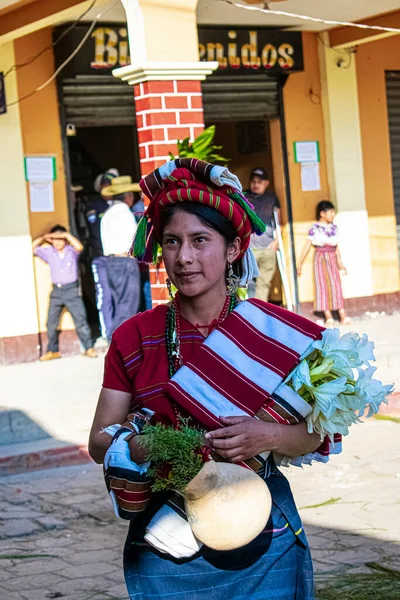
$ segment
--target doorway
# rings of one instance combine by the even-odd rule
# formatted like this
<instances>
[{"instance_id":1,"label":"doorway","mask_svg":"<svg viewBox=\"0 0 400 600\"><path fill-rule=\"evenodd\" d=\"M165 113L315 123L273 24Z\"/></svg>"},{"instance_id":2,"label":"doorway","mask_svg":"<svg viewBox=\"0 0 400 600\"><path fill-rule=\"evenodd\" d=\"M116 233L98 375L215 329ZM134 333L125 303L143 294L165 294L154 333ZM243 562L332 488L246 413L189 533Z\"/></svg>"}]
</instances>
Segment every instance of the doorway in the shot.
<instances>
[{"instance_id":1,"label":"doorway","mask_svg":"<svg viewBox=\"0 0 400 600\"><path fill-rule=\"evenodd\" d=\"M391 71L386 73L386 84L387 100L391 154L393 182L394 207L397 225L398 258L400 262L400 71Z\"/></svg>"},{"instance_id":2,"label":"doorway","mask_svg":"<svg viewBox=\"0 0 400 600\"><path fill-rule=\"evenodd\" d=\"M97 193L94 189L94 181L99 174L111 168L115 168L123 175L130 175L133 181L139 181L140 175L140 168L136 132L135 126L114 126L80 127L74 130L75 135L66 137L67 159L69 163L70 175L70 189L69 198L70 204L71 227L84 246L80 259L80 270L82 294L86 309L88 320L94 339L100 337L100 326L96 304L94 283L91 268L92 254L89 242L89 236L86 218L86 207L88 203Z\"/></svg>"},{"instance_id":3,"label":"doorway","mask_svg":"<svg viewBox=\"0 0 400 600\"><path fill-rule=\"evenodd\" d=\"M238 177L245 191L248 187L251 171L257 167L262 167L267 170L271 183L268 189L271 193L275 193L270 128L270 121L266 119L243 121L225 121L216 124L216 130L215 143L223 147L221 153L229 159L228 169ZM281 278L277 267L272 283L269 299L272 303L282 304L283 299ZM282 204L285 198L279 198Z\"/></svg>"}]
</instances>

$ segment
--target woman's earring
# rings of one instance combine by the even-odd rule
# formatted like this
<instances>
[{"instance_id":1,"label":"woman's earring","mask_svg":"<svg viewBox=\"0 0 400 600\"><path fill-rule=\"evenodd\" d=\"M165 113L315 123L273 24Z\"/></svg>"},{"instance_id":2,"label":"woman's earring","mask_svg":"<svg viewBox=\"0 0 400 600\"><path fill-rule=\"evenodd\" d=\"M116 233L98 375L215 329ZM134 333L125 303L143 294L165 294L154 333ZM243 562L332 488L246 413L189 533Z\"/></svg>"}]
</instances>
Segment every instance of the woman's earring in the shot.
<instances>
[{"instance_id":1,"label":"woman's earring","mask_svg":"<svg viewBox=\"0 0 400 600\"><path fill-rule=\"evenodd\" d=\"M237 291L239 287L240 282L240 278L234 273L233 268L231 263L229 263L227 281L227 295L228 295L232 296L237 294Z\"/></svg>"},{"instance_id":2,"label":"woman's earring","mask_svg":"<svg viewBox=\"0 0 400 600\"><path fill-rule=\"evenodd\" d=\"M166 280L166 284L167 286L170 299L172 300L174 299L174 295L172 287L172 283L170 279L168 277Z\"/></svg>"}]
</instances>

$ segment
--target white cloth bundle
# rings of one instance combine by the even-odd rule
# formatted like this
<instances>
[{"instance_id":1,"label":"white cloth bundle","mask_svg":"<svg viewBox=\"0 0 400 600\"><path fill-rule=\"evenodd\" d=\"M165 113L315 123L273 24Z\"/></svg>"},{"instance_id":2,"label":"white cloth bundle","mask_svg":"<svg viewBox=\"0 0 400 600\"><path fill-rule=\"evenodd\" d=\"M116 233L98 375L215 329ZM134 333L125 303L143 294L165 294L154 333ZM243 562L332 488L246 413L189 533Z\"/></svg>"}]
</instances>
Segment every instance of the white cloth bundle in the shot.
<instances>
[{"instance_id":1,"label":"white cloth bundle","mask_svg":"<svg viewBox=\"0 0 400 600\"><path fill-rule=\"evenodd\" d=\"M245 253L242 259L242 274L239 285L241 287L246 288L251 281L256 278L260 275L258 267L255 256L250 246Z\"/></svg>"},{"instance_id":2,"label":"white cloth bundle","mask_svg":"<svg viewBox=\"0 0 400 600\"><path fill-rule=\"evenodd\" d=\"M154 516L147 526L144 538L148 543L162 553L168 554L178 559L189 558L198 552L202 545L194 536L188 521L166 503ZM149 470L150 463L137 464L131 460L129 446L126 439L133 432L127 431L118 436L111 444L105 456L104 465L106 472L110 469L123 469L133 474L143 475ZM115 492L111 489L109 493L116 516L120 517L118 504ZM122 426L114 425L102 430L110 435L114 435Z\"/></svg>"}]
</instances>

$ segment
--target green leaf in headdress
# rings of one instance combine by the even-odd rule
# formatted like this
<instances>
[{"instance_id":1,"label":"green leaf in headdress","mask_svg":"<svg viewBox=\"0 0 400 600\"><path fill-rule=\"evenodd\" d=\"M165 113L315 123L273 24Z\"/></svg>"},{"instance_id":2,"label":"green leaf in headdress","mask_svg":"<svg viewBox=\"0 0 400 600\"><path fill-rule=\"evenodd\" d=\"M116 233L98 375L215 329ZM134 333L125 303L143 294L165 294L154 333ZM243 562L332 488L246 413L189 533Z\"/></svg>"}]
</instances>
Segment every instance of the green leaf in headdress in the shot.
<instances>
[{"instance_id":1,"label":"green leaf in headdress","mask_svg":"<svg viewBox=\"0 0 400 600\"><path fill-rule=\"evenodd\" d=\"M228 195L233 199L236 200L239 205L241 206L248 216L251 221L253 225L254 230L259 234L264 233L266 229L265 223L259 218L255 212L241 195L241 194L235 192Z\"/></svg>"},{"instance_id":2,"label":"green leaf in headdress","mask_svg":"<svg viewBox=\"0 0 400 600\"><path fill-rule=\"evenodd\" d=\"M146 248L146 239L148 220L146 216L143 216L139 221L134 241L134 257L141 257L144 255Z\"/></svg>"}]
</instances>

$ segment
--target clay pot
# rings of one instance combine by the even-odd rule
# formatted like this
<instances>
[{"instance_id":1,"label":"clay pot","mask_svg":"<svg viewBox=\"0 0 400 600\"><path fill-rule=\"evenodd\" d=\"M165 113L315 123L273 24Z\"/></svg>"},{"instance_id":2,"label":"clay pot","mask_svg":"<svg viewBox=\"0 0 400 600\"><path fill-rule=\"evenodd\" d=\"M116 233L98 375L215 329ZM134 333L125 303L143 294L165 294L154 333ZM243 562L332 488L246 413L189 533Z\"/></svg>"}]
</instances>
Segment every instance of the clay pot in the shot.
<instances>
[{"instance_id":1,"label":"clay pot","mask_svg":"<svg viewBox=\"0 0 400 600\"><path fill-rule=\"evenodd\" d=\"M264 529L269 517L271 509L271 498L269 490L266 484L255 472L234 464L210 461L205 463L198 475L189 483L183 492L187 517L196 538L208 547L220 551L237 549L251 542Z\"/></svg>"}]
</instances>

